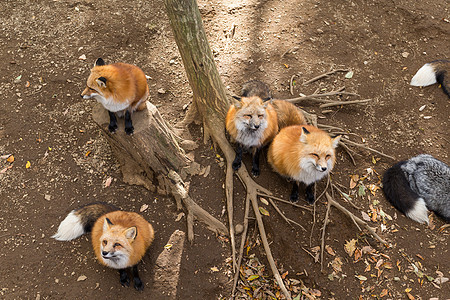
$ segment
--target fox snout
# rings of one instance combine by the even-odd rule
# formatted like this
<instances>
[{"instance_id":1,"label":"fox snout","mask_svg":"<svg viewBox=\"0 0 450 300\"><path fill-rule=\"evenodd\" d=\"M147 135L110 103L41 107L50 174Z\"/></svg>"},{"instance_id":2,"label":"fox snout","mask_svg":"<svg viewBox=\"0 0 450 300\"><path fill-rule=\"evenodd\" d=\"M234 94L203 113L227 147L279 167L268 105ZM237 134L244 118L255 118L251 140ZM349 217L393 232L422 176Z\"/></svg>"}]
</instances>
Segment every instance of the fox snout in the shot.
<instances>
[{"instance_id":1,"label":"fox snout","mask_svg":"<svg viewBox=\"0 0 450 300\"><path fill-rule=\"evenodd\" d=\"M317 166L316 164L316 169L321 172L325 172L327 169L327 167L326 166L322 166L318 164Z\"/></svg>"}]
</instances>

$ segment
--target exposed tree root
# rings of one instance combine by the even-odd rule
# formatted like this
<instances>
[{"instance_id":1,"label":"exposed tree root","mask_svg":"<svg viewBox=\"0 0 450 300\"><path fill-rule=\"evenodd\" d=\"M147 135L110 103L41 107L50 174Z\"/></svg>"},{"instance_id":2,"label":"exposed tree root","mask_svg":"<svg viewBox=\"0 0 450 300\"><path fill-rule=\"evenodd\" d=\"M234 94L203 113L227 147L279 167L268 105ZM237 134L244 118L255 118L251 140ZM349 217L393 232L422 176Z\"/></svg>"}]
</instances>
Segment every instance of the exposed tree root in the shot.
<instances>
[{"instance_id":1,"label":"exposed tree root","mask_svg":"<svg viewBox=\"0 0 450 300\"><path fill-rule=\"evenodd\" d=\"M318 80L329 76L330 75L334 74L338 72L347 72L350 70L346 69L335 69L337 70L332 70L328 72L317 76L303 83L303 85L306 85L310 83L314 82Z\"/></svg>"}]
</instances>

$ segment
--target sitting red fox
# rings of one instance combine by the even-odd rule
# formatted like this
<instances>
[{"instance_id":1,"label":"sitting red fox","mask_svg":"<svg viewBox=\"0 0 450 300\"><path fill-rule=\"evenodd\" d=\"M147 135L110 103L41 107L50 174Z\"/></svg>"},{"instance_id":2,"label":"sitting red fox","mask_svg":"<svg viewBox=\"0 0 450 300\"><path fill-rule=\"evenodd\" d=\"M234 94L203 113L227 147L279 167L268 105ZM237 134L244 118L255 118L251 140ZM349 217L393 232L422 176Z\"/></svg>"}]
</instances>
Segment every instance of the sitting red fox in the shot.
<instances>
[{"instance_id":1,"label":"sitting red fox","mask_svg":"<svg viewBox=\"0 0 450 300\"><path fill-rule=\"evenodd\" d=\"M315 182L321 179L331 171L335 163L335 150L340 140L341 136L332 138L325 132L313 126L307 125L296 125L283 128L274 139L269 147L268 156L268 161L276 172L286 177L295 181L293 187L290 197L290 201L294 202L298 201L298 182L302 182L306 184L306 199L310 204L314 204L315 198L312 189Z\"/></svg>"},{"instance_id":2,"label":"sitting red fox","mask_svg":"<svg viewBox=\"0 0 450 300\"><path fill-rule=\"evenodd\" d=\"M272 106L269 102L264 102L259 96L252 96L250 97L243 97L240 102L238 101L231 105L226 116L226 128L232 139L237 144L236 149L236 155L232 165L233 170L237 171L241 166L243 150L253 149L252 175L259 176L260 172L259 163L260 152L263 147L272 141L278 131L277 115Z\"/></svg>"},{"instance_id":3,"label":"sitting red fox","mask_svg":"<svg viewBox=\"0 0 450 300\"><path fill-rule=\"evenodd\" d=\"M51 236L57 240L64 241L72 240L87 232L92 231L91 235L94 252L99 262L104 265L119 270L120 277L120 281L123 286L129 286L130 281L125 268L132 268L134 287L140 291L144 289L144 285L139 276L137 265L141 260L154 239L154 231L152 225L137 213L121 211L115 206L100 202L95 202L71 211L61 223L56 234Z\"/></svg>"},{"instance_id":4,"label":"sitting red fox","mask_svg":"<svg viewBox=\"0 0 450 300\"><path fill-rule=\"evenodd\" d=\"M110 117L110 123L108 127L110 132L115 132L117 128L117 121L115 113L120 117L125 116L125 130L126 134L130 135L134 132L134 128L132 124L131 115L134 111L146 109L145 102L149 95L149 90L146 77L143 71L137 66L121 63L106 65L101 57L95 62L87 81L87 86L81 95L84 99L94 98L103 105L108 112Z\"/></svg>"}]
</instances>

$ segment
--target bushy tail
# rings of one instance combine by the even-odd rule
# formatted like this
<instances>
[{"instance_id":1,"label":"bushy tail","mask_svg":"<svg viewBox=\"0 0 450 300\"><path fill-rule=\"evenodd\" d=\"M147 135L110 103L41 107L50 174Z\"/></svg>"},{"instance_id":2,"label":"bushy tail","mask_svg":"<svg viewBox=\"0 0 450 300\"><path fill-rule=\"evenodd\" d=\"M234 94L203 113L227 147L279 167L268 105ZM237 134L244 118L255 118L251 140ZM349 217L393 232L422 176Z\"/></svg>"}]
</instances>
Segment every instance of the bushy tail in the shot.
<instances>
[{"instance_id":1,"label":"bushy tail","mask_svg":"<svg viewBox=\"0 0 450 300\"><path fill-rule=\"evenodd\" d=\"M450 98L450 80L448 72L450 72L450 60L437 60L426 64L419 69L412 79L410 84L414 86L426 86L438 83L440 84L445 94L447 94Z\"/></svg>"},{"instance_id":2,"label":"bushy tail","mask_svg":"<svg viewBox=\"0 0 450 300\"><path fill-rule=\"evenodd\" d=\"M383 189L385 196L390 203L396 208L410 218L420 223L429 223L428 212L424 199L420 197L412 190L406 177L401 168L401 166L407 162L403 161L396 164L386 171L383 177L382 184L383 182Z\"/></svg>"},{"instance_id":3,"label":"bushy tail","mask_svg":"<svg viewBox=\"0 0 450 300\"><path fill-rule=\"evenodd\" d=\"M57 233L51 237L61 241L66 241L74 239L91 230L96 220L103 215L109 212L119 210L118 208L112 205L106 203L100 202L94 202L96 203L91 203L74 210L72 210L60 224Z\"/></svg>"}]
</instances>

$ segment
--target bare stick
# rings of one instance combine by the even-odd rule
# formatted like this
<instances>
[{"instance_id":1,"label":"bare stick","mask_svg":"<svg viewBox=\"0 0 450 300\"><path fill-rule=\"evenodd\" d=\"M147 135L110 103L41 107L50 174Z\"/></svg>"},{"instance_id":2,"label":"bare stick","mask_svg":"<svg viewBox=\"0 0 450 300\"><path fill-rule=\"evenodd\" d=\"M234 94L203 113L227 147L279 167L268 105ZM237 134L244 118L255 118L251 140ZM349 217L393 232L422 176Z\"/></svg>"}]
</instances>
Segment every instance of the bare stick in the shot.
<instances>
[{"instance_id":1,"label":"bare stick","mask_svg":"<svg viewBox=\"0 0 450 300\"><path fill-rule=\"evenodd\" d=\"M232 195L233 189L233 175L232 162L227 160L226 183L226 191L227 207L229 223L229 230L232 250L233 270L233 272L237 272L236 265L236 257L235 252L236 254L235 238L233 220L233 193Z\"/></svg>"},{"instance_id":2,"label":"bare stick","mask_svg":"<svg viewBox=\"0 0 450 300\"><path fill-rule=\"evenodd\" d=\"M307 230L300 224L286 217L282 211L277 207L273 200L269 198L269 201L271 204L275 209L288 224L292 226L291 222L292 223L300 227L305 231Z\"/></svg>"},{"instance_id":3,"label":"bare stick","mask_svg":"<svg viewBox=\"0 0 450 300\"><path fill-rule=\"evenodd\" d=\"M340 141L339 144L341 146L342 146L351 159L352 162L355 167L356 165L356 163L354 158L351 152L352 150L344 143Z\"/></svg>"},{"instance_id":4,"label":"bare stick","mask_svg":"<svg viewBox=\"0 0 450 300\"><path fill-rule=\"evenodd\" d=\"M286 299L293 300L289 292L284 284L283 280L275 264L273 257L271 253L270 248L265 231L261 215L259 211L256 194L251 193L251 201L258 225L259 230L261 238L266 254L269 263L272 271L277 282Z\"/></svg>"},{"instance_id":5,"label":"bare stick","mask_svg":"<svg viewBox=\"0 0 450 300\"><path fill-rule=\"evenodd\" d=\"M326 213L322 230L321 245L321 271L323 271L323 255L325 243L325 235L326 227L328 223L329 219L329 215L331 206L331 202L329 201L328 201ZM326 193L327 199L328 197L328 193Z\"/></svg>"},{"instance_id":6,"label":"bare stick","mask_svg":"<svg viewBox=\"0 0 450 300\"><path fill-rule=\"evenodd\" d=\"M367 223L359 218L342 206L337 202L327 193L326 192L326 196L330 204L337 208L357 223L362 226L367 230L368 230L371 235L380 242L385 245L389 244L384 240L377 234L375 232Z\"/></svg>"},{"instance_id":7,"label":"bare stick","mask_svg":"<svg viewBox=\"0 0 450 300\"><path fill-rule=\"evenodd\" d=\"M242 233L238 259L237 264L237 268L234 276L234 280L232 294L232 299L236 298L235 297L235 289L236 289L239 276L240 272L240 268L242 261L245 244L246 238L247 238L249 214L250 200L248 196L246 198L243 225L244 228Z\"/></svg>"},{"instance_id":8,"label":"bare stick","mask_svg":"<svg viewBox=\"0 0 450 300\"><path fill-rule=\"evenodd\" d=\"M360 144L352 141L348 139L342 137L341 140L341 141L351 145L365 149L373 152L385 157L389 158L393 160L395 160L395 158L386 154L383 153L377 150L371 148L363 144Z\"/></svg>"},{"instance_id":9,"label":"bare stick","mask_svg":"<svg viewBox=\"0 0 450 300\"><path fill-rule=\"evenodd\" d=\"M290 91L291 95L294 95L293 90L293 81L296 75L295 74L291 76L290 81Z\"/></svg>"},{"instance_id":10,"label":"bare stick","mask_svg":"<svg viewBox=\"0 0 450 300\"><path fill-rule=\"evenodd\" d=\"M263 193L258 193L259 196L266 197L276 200L280 202L281 202L292 205L292 206L301 208L310 212L313 210L309 207L308 207L291 202L277 197L272 195L268 195Z\"/></svg>"},{"instance_id":11,"label":"bare stick","mask_svg":"<svg viewBox=\"0 0 450 300\"><path fill-rule=\"evenodd\" d=\"M345 197L343 198L355 208L359 210L360 210L363 208L359 207L351 201L349 200L343 195L344 193L338 186L333 183L332 182L332 187L338 190L342 195L343 196Z\"/></svg>"},{"instance_id":12,"label":"bare stick","mask_svg":"<svg viewBox=\"0 0 450 300\"><path fill-rule=\"evenodd\" d=\"M306 85L313 82L333 74L339 72L347 72L350 70L346 69L335 69L337 70L332 70L328 72L315 77L309 80L302 84L305 85Z\"/></svg>"},{"instance_id":13,"label":"bare stick","mask_svg":"<svg viewBox=\"0 0 450 300\"><path fill-rule=\"evenodd\" d=\"M346 105L351 104L359 104L366 103L370 101L372 101L372 99L365 99L363 100L342 101L337 101L323 104L318 107L320 108L324 108L334 106Z\"/></svg>"}]
</instances>

